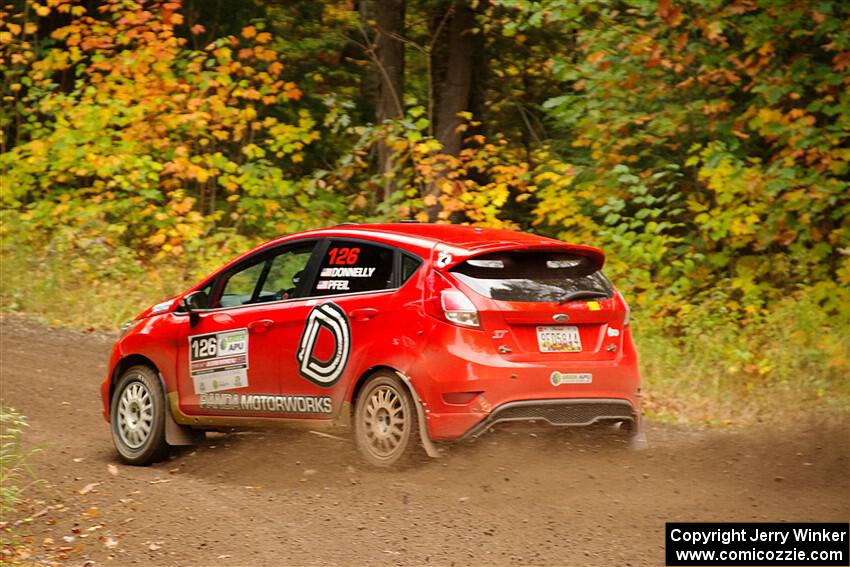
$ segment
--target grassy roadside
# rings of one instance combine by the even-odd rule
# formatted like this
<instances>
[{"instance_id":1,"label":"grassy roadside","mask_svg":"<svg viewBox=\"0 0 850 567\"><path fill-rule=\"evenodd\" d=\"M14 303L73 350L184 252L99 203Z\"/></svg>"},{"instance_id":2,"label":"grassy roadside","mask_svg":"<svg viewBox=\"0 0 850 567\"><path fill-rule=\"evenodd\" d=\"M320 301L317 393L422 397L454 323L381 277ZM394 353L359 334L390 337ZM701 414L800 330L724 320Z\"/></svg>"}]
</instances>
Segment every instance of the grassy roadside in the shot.
<instances>
[{"instance_id":1,"label":"grassy roadside","mask_svg":"<svg viewBox=\"0 0 850 567\"><path fill-rule=\"evenodd\" d=\"M196 280L191 271L172 266L154 269L142 265L133 257L110 256L111 250L77 251L52 251L39 255L23 249L14 250L6 245L0 253L0 311L22 313L47 324L77 329L117 330L123 322L134 317L148 306L183 291Z\"/></svg>"},{"instance_id":2,"label":"grassy roadside","mask_svg":"<svg viewBox=\"0 0 850 567\"><path fill-rule=\"evenodd\" d=\"M633 329L640 354L646 415L663 421L714 426L744 426L754 423L792 420L804 415L845 420L850 412L850 338L850 317L846 308L838 318L804 296L790 299L763 316L744 323L716 317L716 310L698 310L672 327L669 321L645 316L637 309L633 314ZM81 329L113 331L146 307L183 290L202 275L198 271L171 265L151 269L112 250L89 249L84 255L69 251L35 255L5 246L0 257L0 311L21 313L50 325Z\"/></svg>"},{"instance_id":3,"label":"grassy roadside","mask_svg":"<svg viewBox=\"0 0 850 567\"><path fill-rule=\"evenodd\" d=\"M27 463L28 454L23 447L23 435L28 425L26 417L22 415L14 409L5 405L0 402L0 512L6 513L14 511L27 487L33 483L35 478Z\"/></svg>"}]
</instances>

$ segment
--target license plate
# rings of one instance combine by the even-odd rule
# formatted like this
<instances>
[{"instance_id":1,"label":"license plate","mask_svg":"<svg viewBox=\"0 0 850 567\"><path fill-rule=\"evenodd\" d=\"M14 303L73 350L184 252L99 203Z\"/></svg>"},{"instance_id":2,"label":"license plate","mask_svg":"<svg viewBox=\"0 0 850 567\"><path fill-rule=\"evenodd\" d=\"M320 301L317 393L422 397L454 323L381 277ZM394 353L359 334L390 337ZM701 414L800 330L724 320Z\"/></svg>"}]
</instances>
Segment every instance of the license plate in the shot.
<instances>
[{"instance_id":1,"label":"license plate","mask_svg":"<svg viewBox=\"0 0 850 567\"><path fill-rule=\"evenodd\" d=\"M541 352L582 352L582 347L578 327L574 326L538 326L536 329L539 348Z\"/></svg>"}]
</instances>

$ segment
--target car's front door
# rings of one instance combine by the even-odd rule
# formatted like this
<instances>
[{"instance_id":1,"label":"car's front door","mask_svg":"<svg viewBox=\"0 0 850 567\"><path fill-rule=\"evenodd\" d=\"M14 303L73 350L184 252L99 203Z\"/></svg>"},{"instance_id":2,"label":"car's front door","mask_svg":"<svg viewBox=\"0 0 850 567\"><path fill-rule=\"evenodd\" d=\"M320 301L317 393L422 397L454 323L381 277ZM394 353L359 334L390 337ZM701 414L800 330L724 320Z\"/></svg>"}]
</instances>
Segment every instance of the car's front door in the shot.
<instances>
[{"instance_id":1,"label":"car's front door","mask_svg":"<svg viewBox=\"0 0 850 567\"><path fill-rule=\"evenodd\" d=\"M194 326L186 316L178 339L178 389L181 409L186 414L276 416L288 413L281 399L281 355L285 332L285 313L307 290L306 278L316 241L306 241L281 246L249 258L219 276L213 288L209 309L201 312Z\"/></svg>"}]
</instances>

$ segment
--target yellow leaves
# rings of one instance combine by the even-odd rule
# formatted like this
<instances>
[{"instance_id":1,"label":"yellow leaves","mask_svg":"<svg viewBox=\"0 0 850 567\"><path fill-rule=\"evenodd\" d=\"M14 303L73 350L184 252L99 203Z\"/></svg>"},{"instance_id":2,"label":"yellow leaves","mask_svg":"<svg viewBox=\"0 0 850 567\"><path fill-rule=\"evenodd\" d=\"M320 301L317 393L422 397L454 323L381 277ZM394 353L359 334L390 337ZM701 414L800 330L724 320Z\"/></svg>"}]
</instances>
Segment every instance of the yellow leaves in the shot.
<instances>
[{"instance_id":1,"label":"yellow leaves","mask_svg":"<svg viewBox=\"0 0 850 567\"><path fill-rule=\"evenodd\" d=\"M703 28L704 33L707 39L713 43L721 43L725 44L726 40L722 33L723 29L723 23L719 21L713 21Z\"/></svg>"},{"instance_id":2,"label":"yellow leaves","mask_svg":"<svg viewBox=\"0 0 850 567\"><path fill-rule=\"evenodd\" d=\"M155 233L149 237L146 242L152 246L160 246L164 244L166 240L166 233L161 230Z\"/></svg>"},{"instance_id":3,"label":"yellow leaves","mask_svg":"<svg viewBox=\"0 0 850 567\"><path fill-rule=\"evenodd\" d=\"M367 198L361 193L354 198L351 203L351 208L366 208L369 202Z\"/></svg>"},{"instance_id":4,"label":"yellow leaves","mask_svg":"<svg viewBox=\"0 0 850 567\"><path fill-rule=\"evenodd\" d=\"M606 52L603 50L598 50L588 55L587 59L590 64L595 65L599 64L606 56Z\"/></svg>"},{"instance_id":5,"label":"yellow leaves","mask_svg":"<svg viewBox=\"0 0 850 567\"><path fill-rule=\"evenodd\" d=\"M251 25L243 28L241 34L244 38L249 39L255 37L257 34L257 30L255 26Z\"/></svg>"},{"instance_id":6,"label":"yellow leaves","mask_svg":"<svg viewBox=\"0 0 850 567\"><path fill-rule=\"evenodd\" d=\"M758 112L757 116L760 121L764 124L768 124L772 122L782 122L783 115L780 111L770 108L761 108Z\"/></svg>"},{"instance_id":7,"label":"yellow leaves","mask_svg":"<svg viewBox=\"0 0 850 567\"><path fill-rule=\"evenodd\" d=\"M48 6L39 4L33 4L33 8L37 15L41 17L45 17L49 16L50 12L50 8Z\"/></svg>"},{"instance_id":8,"label":"yellow leaves","mask_svg":"<svg viewBox=\"0 0 850 567\"><path fill-rule=\"evenodd\" d=\"M730 102L725 99L719 99L706 103L703 107L703 113L707 115L715 115L727 112L730 108Z\"/></svg>"},{"instance_id":9,"label":"yellow leaves","mask_svg":"<svg viewBox=\"0 0 850 567\"><path fill-rule=\"evenodd\" d=\"M285 96L290 100L299 100L303 94L294 82L286 82L284 85L285 92Z\"/></svg>"},{"instance_id":10,"label":"yellow leaves","mask_svg":"<svg viewBox=\"0 0 850 567\"><path fill-rule=\"evenodd\" d=\"M220 47L213 50L213 55L218 59L220 63L224 64L229 63L232 59L232 50L227 47Z\"/></svg>"},{"instance_id":11,"label":"yellow leaves","mask_svg":"<svg viewBox=\"0 0 850 567\"><path fill-rule=\"evenodd\" d=\"M759 217L751 212L750 214L742 218L738 217L733 220L730 227L730 233L734 236L740 236L754 234L758 228Z\"/></svg>"},{"instance_id":12,"label":"yellow leaves","mask_svg":"<svg viewBox=\"0 0 850 567\"><path fill-rule=\"evenodd\" d=\"M257 43L264 44L269 43L272 39L272 35L268 32L262 32L257 35L255 40Z\"/></svg>"},{"instance_id":13,"label":"yellow leaves","mask_svg":"<svg viewBox=\"0 0 850 567\"><path fill-rule=\"evenodd\" d=\"M265 150L255 144L248 144L241 149L242 153L249 158L253 159L257 159L261 158L265 156Z\"/></svg>"}]
</instances>

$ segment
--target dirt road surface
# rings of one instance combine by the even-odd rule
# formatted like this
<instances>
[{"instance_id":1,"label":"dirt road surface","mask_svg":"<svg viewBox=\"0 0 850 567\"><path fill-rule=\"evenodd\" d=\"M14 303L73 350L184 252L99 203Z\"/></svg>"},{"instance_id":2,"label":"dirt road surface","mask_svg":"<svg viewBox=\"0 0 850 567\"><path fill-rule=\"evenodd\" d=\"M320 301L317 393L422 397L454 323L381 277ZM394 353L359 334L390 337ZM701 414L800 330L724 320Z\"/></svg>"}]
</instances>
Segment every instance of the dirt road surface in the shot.
<instances>
[{"instance_id":1,"label":"dirt road surface","mask_svg":"<svg viewBox=\"0 0 850 567\"><path fill-rule=\"evenodd\" d=\"M6 317L0 326L0 398L29 417L28 446L39 448L30 461L42 483L30 489L34 519L7 532L0 531L7 560L22 552L28 561L91 565L663 565L664 525L666 521L847 521L850 516L850 425L808 423L739 431L707 431L649 423L649 450L631 451L607 431L499 430L471 443L451 446L440 460L425 460L404 471L372 470L360 460L352 443L292 430L209 435L203 445L175 453L170 460L144 469L119 464L101 414L97 387L104 373L111 337L51 329L17 317Z\"/></svg>"}]
</instances>

